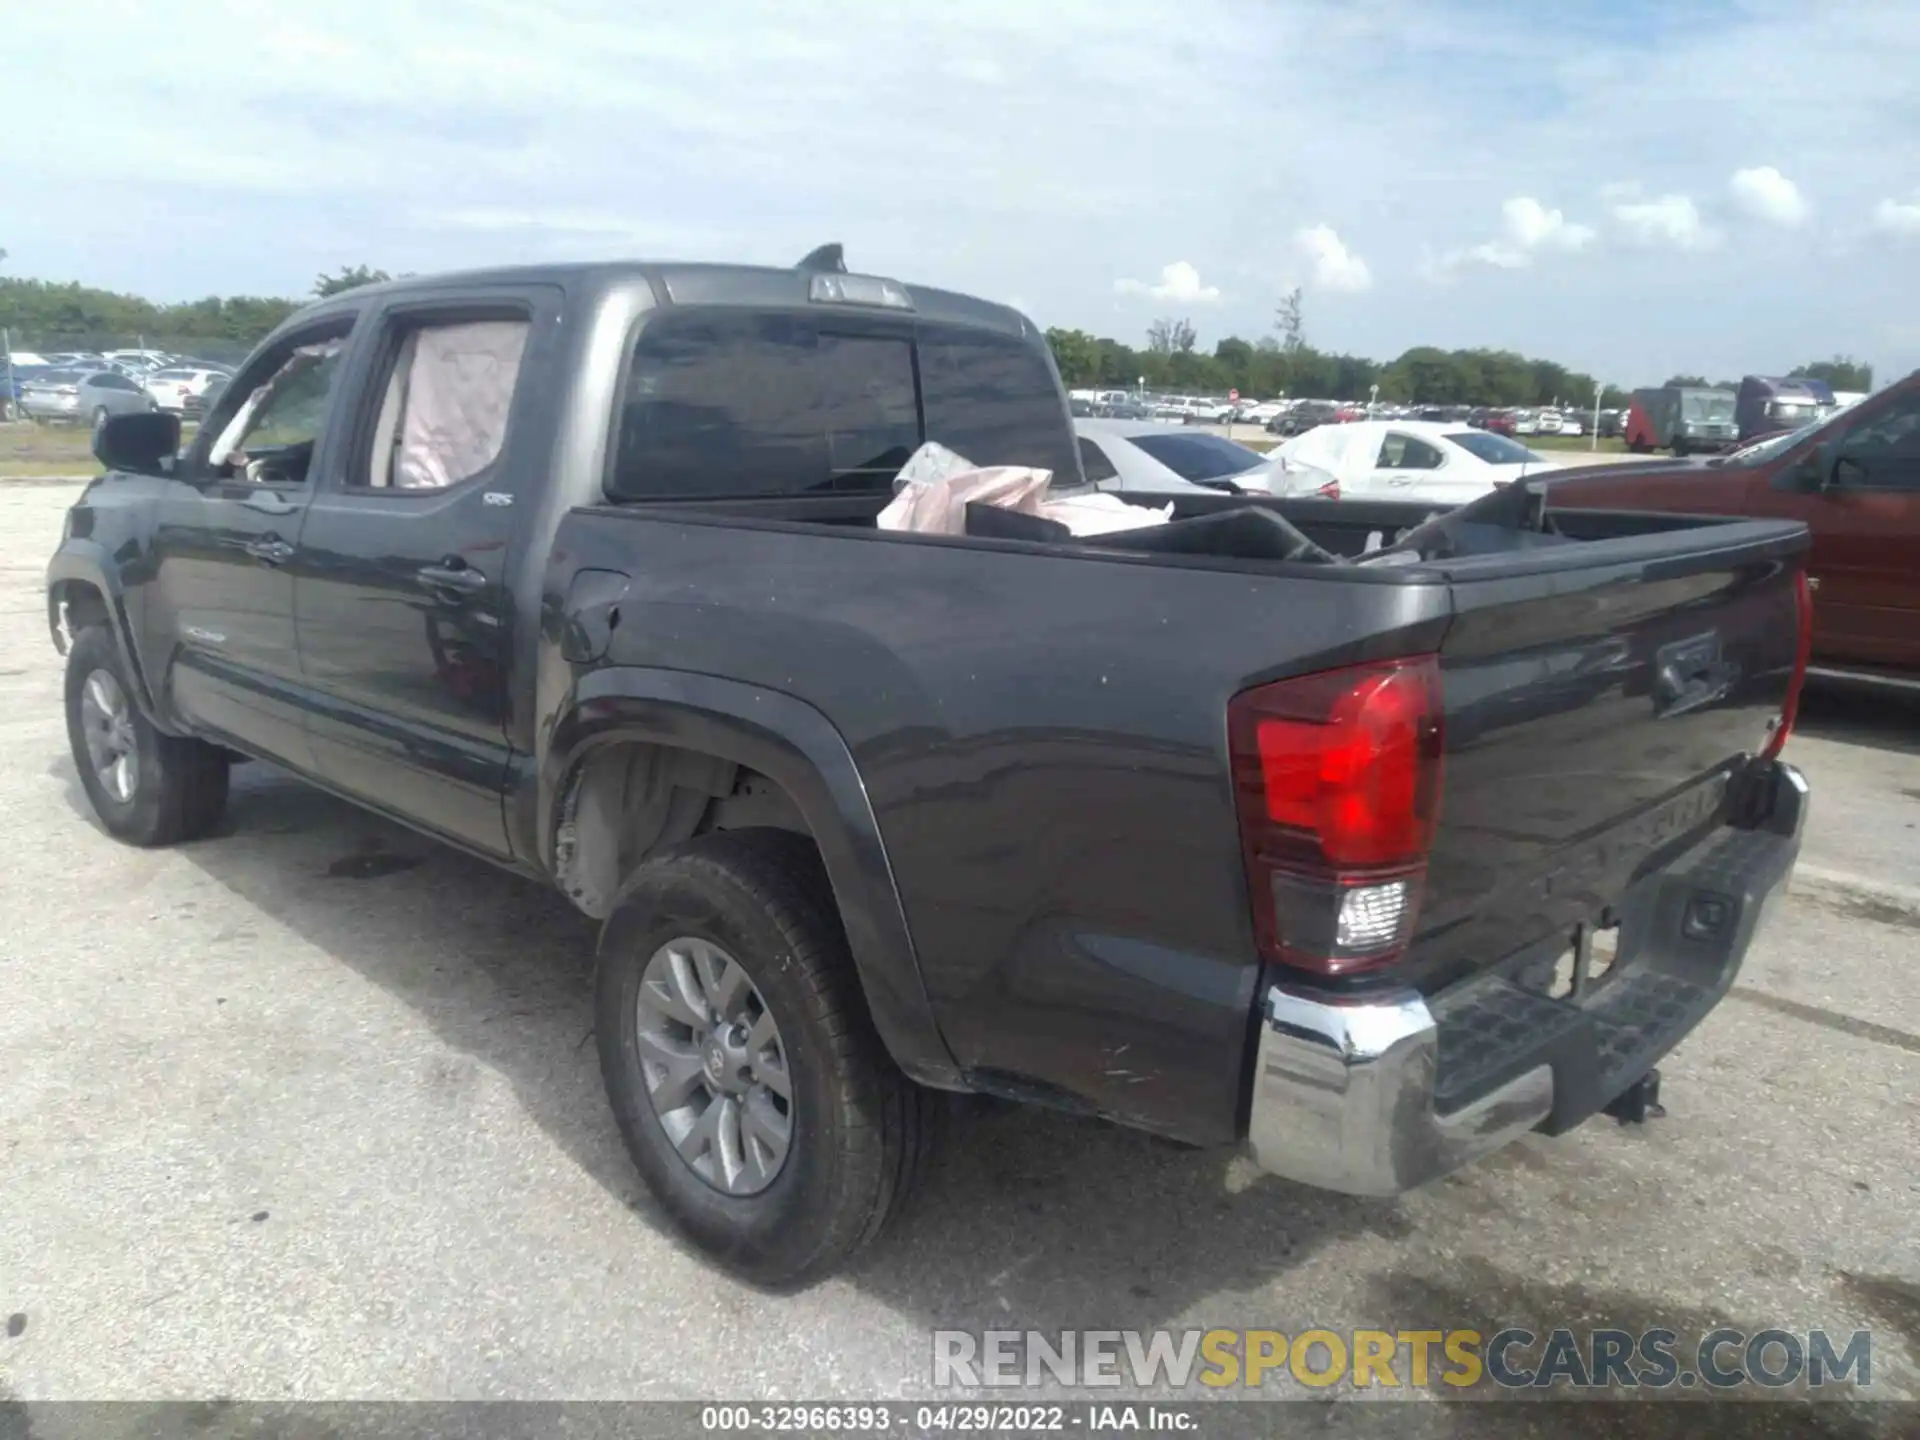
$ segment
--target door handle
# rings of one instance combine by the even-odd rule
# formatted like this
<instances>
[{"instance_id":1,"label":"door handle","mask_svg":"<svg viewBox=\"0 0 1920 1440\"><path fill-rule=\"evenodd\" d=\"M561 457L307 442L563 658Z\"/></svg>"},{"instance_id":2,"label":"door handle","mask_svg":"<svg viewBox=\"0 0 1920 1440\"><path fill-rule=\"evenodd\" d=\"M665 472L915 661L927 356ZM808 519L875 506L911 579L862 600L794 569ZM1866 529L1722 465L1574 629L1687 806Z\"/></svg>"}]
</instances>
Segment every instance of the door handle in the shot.
<instances>
[{"instance_id":1,"label":"door handle","mask_svg":"<svg viewBox=\"0 0 1920 1440\"><path fill-rule=\"evenodd\" d=\"M246 552L266 565L277 566L291 559L295 553L295 547L276 536L270 535L248 543L245 547Z\"/></svg>"},{"instance_id":2,"label":"door handle","mask_svg":"<svg viewBox=\"0 0 1920 1440\"><path fill-rule=\"evenodd\" d=\"M462 562L457 563L445 563L421 567L415 574L424 587L436 590L450 590L471 594L484 589L488 583L485 573ZM449 557L450 562L457 557Z\"/></svg>"}]
</instances>

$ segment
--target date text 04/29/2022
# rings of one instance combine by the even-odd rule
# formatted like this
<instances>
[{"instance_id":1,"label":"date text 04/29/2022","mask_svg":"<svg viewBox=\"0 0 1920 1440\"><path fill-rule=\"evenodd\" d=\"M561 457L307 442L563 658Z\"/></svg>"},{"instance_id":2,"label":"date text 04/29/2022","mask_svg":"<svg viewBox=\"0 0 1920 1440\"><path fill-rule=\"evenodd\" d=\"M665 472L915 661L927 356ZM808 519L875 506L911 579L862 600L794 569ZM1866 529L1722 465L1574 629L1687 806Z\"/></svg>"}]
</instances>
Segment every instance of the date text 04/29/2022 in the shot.
<instances>
[{"instance_id":1,"label":"date text 04/29/2022","mask_svg":"<svg viewBox=\"0 0 1920 1440\"><path fill-rule=\"evenodd\" d=\"M952 1402L916 1405L853 1404L703 1405L700 1418L703 1432L760 1434L769 1432L879 1434L898 1428L915 1433L1036 1433L1078 1431L1094 1433L1142 1430L1163 1433L1192 1433L1200 1429L1196 1407L1143 1402L1114 1402L1093 1404Z\"/></svg>"}]
</instances>

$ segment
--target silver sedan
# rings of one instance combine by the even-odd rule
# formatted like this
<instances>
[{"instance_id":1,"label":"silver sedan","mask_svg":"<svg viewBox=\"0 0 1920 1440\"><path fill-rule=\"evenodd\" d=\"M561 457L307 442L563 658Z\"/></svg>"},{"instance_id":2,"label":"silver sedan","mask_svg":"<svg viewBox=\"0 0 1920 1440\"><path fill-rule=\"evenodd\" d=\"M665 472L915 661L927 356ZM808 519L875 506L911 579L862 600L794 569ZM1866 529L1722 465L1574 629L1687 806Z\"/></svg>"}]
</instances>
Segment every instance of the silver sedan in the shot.
<instances>
[{"instance_id":1,"label":"silver sedan","mask_svg":"<svg viewBox=\"0 0 1920 1440\"><path fill-rule=\"evenodd\" d=\"M157 407L152 397L134 381L113 371L53 370L40 375L21 387L20 406L24 414L33 419L84 421L97 428L110 416L151 411Z\"/></svg>"}]
</instances>

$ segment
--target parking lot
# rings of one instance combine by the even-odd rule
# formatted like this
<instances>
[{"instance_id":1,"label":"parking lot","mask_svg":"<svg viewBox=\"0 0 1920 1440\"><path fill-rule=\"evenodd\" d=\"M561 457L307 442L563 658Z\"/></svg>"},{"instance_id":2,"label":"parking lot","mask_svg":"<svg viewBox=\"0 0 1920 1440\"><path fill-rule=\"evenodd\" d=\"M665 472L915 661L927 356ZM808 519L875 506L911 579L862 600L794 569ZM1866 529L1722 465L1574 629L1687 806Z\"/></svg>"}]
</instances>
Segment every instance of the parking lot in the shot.
<instances>
[{"instance_id":1,"label":"parking lot","mask_svg":"<svg viewBox=\"0 0 1920 1440\"><path fill-rule=\"evenodd\" d=\"M73 485L18 482L0 487L0 819L9 858L0 882L0 1317L0 1398L905 1397L928 1393L933 1328L1554 1326L1873 1330L1875 1392L1920 1398L1920 1110L1920 707L1858 694L1815 694L1788 754L1810 773L1816 805L1796 887L1757 943L1735 993L1663 1068L1667 1116L1639 1129L1598 1121L1558 1140L1531 1138L1474 1169L1395 1201L1341 1199L1260 1176L1242 1160L1038 1111L985 1110L963 1118L918 1208L848 1273L797 1295L772 1295L735 1283L675 1244L632 1171L603 1101L589 1026L593 929L561 899L250 764L238 770L229 822L219 839L147 853L114 844L90 820L69 759L41 582ZM1878 1434L1879 1417L1836 1405L1821 1415L1822 1434Z\"/></svg>"}]
</instances>

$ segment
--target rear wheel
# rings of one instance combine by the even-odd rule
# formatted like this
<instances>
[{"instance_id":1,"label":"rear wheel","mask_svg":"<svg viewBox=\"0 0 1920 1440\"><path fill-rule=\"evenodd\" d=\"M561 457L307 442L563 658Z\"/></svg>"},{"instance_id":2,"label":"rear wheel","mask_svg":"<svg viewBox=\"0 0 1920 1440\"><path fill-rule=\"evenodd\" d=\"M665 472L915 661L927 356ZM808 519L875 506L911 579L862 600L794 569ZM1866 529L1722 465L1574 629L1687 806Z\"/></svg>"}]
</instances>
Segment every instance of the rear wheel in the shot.
<instances>
[{"instance_id":1,"label":"rear wheel","mask_svg":"<svg viewBox=\"0 0 1920 1440\"><path fill-rule=\"evenodd\" d=\"M603 1078L628 1151L652 1193L694 1243L725 1266L761 1284L789 1284L820 1276L874 1237L913 1188L929 1144L932 1099L897 1071L872 1027L818 854L805 838L774 830L709 835L644 865L629 885L603 936L596 989L596 1024Z\"/></svg>"},{"instance_id":2,"label":"rear wheel","mask_svg":"<svg viewBox=\"0 0 1920 1440\"><path fill-rule=\"evenodd\" d=\"M118 839L142 846L163 846L204 836L218 823L229 792L226 752L197 740L164 735L153 727L134 702L134 687L111 632L96 625L78 632L69 651L65 695L70 747L83 787L102 825Z\"/></svg>"}]
</instances>

